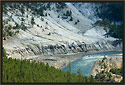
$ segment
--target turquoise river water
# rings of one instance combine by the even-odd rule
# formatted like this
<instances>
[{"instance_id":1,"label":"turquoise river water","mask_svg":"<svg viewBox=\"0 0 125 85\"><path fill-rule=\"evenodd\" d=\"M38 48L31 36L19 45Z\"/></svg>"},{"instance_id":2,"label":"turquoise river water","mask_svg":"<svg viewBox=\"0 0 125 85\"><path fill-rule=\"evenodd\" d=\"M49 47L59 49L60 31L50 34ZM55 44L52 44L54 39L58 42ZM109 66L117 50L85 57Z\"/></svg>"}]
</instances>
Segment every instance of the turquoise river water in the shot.
<instances>
[{"instance_id":1,"label":"turquoise river water","mask_svg":"<svg viewBox=\"0 0 125 85\"><path fill-rule=\"evenodd\" d=\"M111 55L115 54L119 54L123 52L120 51L118 52L106 52L98 53L90 54L83 56L83 57L72 62L72 73L77 73L77 70L80 69L83 75L86 76L90 76L92 67L95 61L101 59L105 57L103 56L107 57L111 57ZM66 67L62 68L62 71L67 72L69 69L67 65ZM119 57L123 57L121 56L116 56Z\"/></svg>"}]
</instances>

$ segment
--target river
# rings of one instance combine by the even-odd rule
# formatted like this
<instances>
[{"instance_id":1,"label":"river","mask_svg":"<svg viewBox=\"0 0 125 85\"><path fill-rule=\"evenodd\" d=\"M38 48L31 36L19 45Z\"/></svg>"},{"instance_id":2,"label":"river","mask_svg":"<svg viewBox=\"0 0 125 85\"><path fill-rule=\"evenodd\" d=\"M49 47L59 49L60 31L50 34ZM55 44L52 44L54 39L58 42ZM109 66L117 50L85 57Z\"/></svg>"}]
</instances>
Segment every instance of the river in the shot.
<instances>
[{"instance_id":1,"label":"river","mask_svg":"<svg viewBox=\"0 0 125 85\"><path fill-rule=\"evenodd\" d=\"M80 69L82 73L83 76L90 76L92 67L95 61L101 59L105 57L103 56L108 57L112 57L110 56L114 54L118 54L123 53L121 51L115 52L117 51L113 52L105 52L99 53L89 54L84 56L79 59L76 60L72 62L72 73L77 73L77 70ZM61 70L65 72L67 72L69 70L68 66L65 67L61 69ZM119 57L123 57L121 56L116 56Z\"/></svg>"}]
</instances>

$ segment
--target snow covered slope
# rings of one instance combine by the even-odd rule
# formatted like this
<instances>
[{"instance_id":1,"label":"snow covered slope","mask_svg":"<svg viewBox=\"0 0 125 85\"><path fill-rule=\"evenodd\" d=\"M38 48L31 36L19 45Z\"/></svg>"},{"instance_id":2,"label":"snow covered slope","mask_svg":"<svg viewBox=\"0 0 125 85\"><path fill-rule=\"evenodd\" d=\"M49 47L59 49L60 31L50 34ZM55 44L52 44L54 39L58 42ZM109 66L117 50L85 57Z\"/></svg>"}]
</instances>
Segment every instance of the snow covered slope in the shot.
<instances>
[{"instance_id":1,"label":"snow covered slope","mask_svg":"<svg viewBox=\"0 0 125 85\"><path fill-rule=\"evenodd\" d=\"M12 10L13 11L8 11L7 14L3 14L3 21L7 21L7 19L9 19L8 23L4 24L5 25L11 25L12 27L16 25L18 23L20 26L23 22L27 29L26 30L20 29L19 28L19 33L18 33L11 37L6 40L3 41L4 48L6 49L8 55L15 58L20 58L22 57L27 58L27 57L36 55L60 54L68 53L79 52L94 50L106 50L104 51L110 50L114 50L115 48L116 47L112 46L112 42L116 40L115 38L110 38L112 37L106 38L104 37L105 31L102 27L93 27L92 25L94 21L85 16L79 12L78 8L71 3L66 3L66 6L63 8L65 9L57 9L56 4L57 3L54 3L50 5L51 9L50 10L48 9L43 12L48 14L45 16L34 15L30 8L26 8L26 6L24 6L24 9L25 11L22 17L19 9L13 10L9 7L7 8ZM65 13L68 11L66 10L71 10L72 14L69 16L64 16L64 12ZM34 19L35 24L33 25L31 24L32 16ZM70 20L71 16L74 19ZM14 31L14 29L11 30Z\"/></svg>"}]
</instances>

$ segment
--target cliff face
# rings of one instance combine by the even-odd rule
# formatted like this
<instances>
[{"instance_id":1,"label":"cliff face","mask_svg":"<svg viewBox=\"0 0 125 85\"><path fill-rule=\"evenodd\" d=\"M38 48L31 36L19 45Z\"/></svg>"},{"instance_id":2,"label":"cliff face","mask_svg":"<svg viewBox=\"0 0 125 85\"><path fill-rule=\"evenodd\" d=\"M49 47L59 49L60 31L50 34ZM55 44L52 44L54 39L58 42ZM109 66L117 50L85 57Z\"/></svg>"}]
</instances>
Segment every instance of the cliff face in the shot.
<instances>
[{"instance_id":1,"label":"cliff face","mask_svg":"<svg viewBox=\"0 0 125 85\"><path fill-rule=\"evenodd\" d=\"M105 38L106 31L105 31L103 27L95 26L93 27L94 20L93 19L87 17L92 17L91 15L87 16L86 12L83 12L77 9L79 8L78 3L74 5L71 3L65 3L65 7L64 5L63 8L59 9L58 7L61 6L57 3L53 3L49 4L50 8L45 8L47 9L43 11L45 16L38 15L40 14L35 14L36 12L32 10L33 8L34 7L29 8L23 4L16 4L18 7L18 5L22 6L24 11L23 15L21 14L22 10L17 7L16 9L12 7L15 3L11 3L9 4L14 4L11 6L7 5L9 6L6 7L7 13L3 12L3 26L4 36L3 45L6 50L9 57L18 58L22 58L20 57L26 58L30 56L39 55L45 55L62 54L93 51L104 51L121 50L122 46L122 44L121 43L117 43L113 44L117 40L115 38L111 37ZM84 8L87 11L92 11L91 8L93 9L92 7L88 8L86 8L87 3ZM47 5L47 3L43 3L38 5L39 7L37 8L40 8L40 6ZM99 18L93 17L97 19ZM15 34L10 34L13 33Z\"/></svg>"},{"instance_id":2,"label":"cliff face","mask_svg":"<svg viewBox=\"0 0 125 85\"><path fill-rule=\"evenodd\" d=\"M12 44L8 43L10 44L7 43L4 47L7 49L7 53L11 56L9 57L17 58L21 58L22 55L23 58L27 58L28 56L43 55L47 55L62 54L75 53L82 52L97 51L117 51L121 49L121 46L114 47L110 41L110 43L107 41L101 41L103 42L99 42L90 44L83 43L75 44L74 43L70 44L63 44L49 45L45 46L42 44L29 44L21 43L21 46L23 47L16 46L15 45L15 44L11 46L15 46L16 47L11 48L13 49L6 48L10 46L7 46Z\"/></svg>"}]
</instances>

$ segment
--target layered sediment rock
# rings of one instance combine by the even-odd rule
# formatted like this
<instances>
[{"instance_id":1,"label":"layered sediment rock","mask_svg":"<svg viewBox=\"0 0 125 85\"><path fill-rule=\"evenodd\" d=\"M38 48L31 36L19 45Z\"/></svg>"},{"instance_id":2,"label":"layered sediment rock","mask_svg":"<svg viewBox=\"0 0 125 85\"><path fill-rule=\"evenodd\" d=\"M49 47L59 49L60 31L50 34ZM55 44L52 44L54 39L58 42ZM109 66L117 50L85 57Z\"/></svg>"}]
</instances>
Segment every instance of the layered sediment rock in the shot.
<instances>
[{"instance_id":1,"label":"layered sediment rock","mask_svg":"<svg viewBox=\"0 0 125 85\"><path fill-rule=\"evenodd\" d=\"M13 50L7 50L7 53L8 55L13 57L14 58L22 58L20 57L25 58L29 57L27 56L42 55L51 55L60 54L75 53L82 52L97 51L108 51L121 50L122 48L121 49L122 45L121 47L122 44L118 44L117 46L114 46L111 44L115 42L102 41L104 42L98 42L91 44L84 44L86 43L73 44L75 43L64 45L55 44L57 45L51 45L45 46L36 44L26 45L25 46L23 49L18 48L14 47L16 48Z\"/></svg>"}]
</instances>

